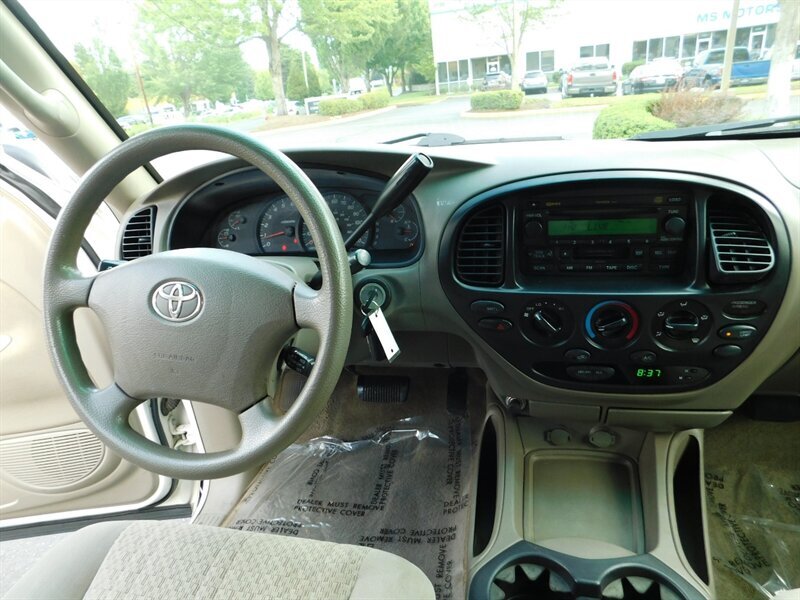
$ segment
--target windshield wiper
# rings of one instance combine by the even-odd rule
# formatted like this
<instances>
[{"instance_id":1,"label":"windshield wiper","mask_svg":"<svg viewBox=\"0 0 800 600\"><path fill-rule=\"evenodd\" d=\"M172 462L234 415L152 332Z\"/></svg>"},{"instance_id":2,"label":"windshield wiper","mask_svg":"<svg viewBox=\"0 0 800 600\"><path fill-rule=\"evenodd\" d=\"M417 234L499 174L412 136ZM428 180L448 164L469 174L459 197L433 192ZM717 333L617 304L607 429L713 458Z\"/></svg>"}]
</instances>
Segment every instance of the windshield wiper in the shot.
<instances>
[{"instance_id":1,"label":"windshield wiper","mask_svg":"<svg viewBox=\"0 0 800 600\"><path fill-rule=\"evenodd\" d=\"M800 133L800 125L776 127L774 126L786 123L800 122L800 114L781 117L749 121L683 128L675 130L656 131L641 133L631 137L632 140L658 141L681 140L704 139L726 137L776 137L795 136Z\"/></svg>"},{"instance_id":2,"label":"windshield wiper","mask_svg":"<svg viewBox=\"0 0 800 600\"><path fill-rule=\"evenodd\" d=\"M482 139L468 140L455 134L445 133L437 133L429 132L427 133L417 133L385 141L383 144L395 144L416 139L420 139L416 146L428 147L483 144L513 142L542 141L559 141L565 139L560 136L544 136Z\"/></svg>"}]
</instances>

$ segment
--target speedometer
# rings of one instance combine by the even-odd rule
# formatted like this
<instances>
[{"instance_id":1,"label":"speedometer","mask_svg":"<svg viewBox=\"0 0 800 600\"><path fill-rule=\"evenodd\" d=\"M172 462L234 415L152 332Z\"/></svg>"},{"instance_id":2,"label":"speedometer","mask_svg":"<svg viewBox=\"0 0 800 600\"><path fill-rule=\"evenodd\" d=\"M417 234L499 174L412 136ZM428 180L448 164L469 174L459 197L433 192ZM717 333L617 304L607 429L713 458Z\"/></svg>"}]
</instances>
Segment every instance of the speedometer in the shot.
<instances>
[{"instance_id":1,"label":"speedometer","mask_svg":"<svg viewBox=\"0 0 800 600\"><path fill-rule=\"evenodd\" d=\"M351 195L340 192L330 192L322 194L332 212L342 235L345 240L355 231L358 226L367 216L367 211L357 199ZM301 240L304 248L310 251L314 250L314 243L310 231L305 224L301 222ZM369 239L369 231L366 231L356 243L355 246L361 248L366 247Z\"/></svg>"}]
</instances>

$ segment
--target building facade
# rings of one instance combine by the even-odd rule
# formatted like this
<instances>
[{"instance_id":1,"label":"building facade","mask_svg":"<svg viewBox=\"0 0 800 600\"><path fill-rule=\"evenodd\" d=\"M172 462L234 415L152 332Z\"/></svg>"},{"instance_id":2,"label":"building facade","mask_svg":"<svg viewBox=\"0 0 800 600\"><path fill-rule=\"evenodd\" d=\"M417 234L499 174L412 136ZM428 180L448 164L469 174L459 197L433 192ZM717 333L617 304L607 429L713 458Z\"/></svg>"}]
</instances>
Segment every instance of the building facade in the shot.
<instances>
[{"instance_id":1,"label":"building facade","mask_svg":"<svg viewBox=\"0 0 800 600\"><path fill-rule=\"evenodd\" d=\"M734 0L563 0L543 21L530 28L522 38L521 52L526 70L540 69L548 73L568 68L581 58L605 56L619 69L628 61L646 61L666 57L689 61L702 50L725 46ZM447 93L478 88L486 72L511 71L510 52L503 32L508 30L498 17L475 8L487 4L487 0L429 0L437 93ZM747 47L753 55L759 55L772 46L781 7L776 0L740 0L735 45ZM505 7L506 14L523 4L523 0L496 0Z\"/></svg>"}]
</instances>

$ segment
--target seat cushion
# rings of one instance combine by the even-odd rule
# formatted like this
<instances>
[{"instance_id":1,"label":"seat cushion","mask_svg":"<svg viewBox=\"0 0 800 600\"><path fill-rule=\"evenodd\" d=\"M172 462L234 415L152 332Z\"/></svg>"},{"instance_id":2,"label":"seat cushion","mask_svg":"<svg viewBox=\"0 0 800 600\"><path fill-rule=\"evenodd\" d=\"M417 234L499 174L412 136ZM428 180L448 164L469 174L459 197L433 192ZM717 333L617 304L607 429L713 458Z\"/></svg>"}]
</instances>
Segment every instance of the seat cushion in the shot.
<instances>
[{"instance_id":1,"label":"seat cushion","mask_svg":"<svg viewBox=\"0 0 800 600\"><path fill-rule=\"evenodd\" d=\"M363 600L371 598L421 599L434 597L432 585L418 568L400 557L371 548L172 522L137 521L106 523L85 528L58 544L7 594L6 598L85 598L89 600L137 600L169 598L193 598L207 600L236 599L288 599Z\"/></svg>"}]
</instances>

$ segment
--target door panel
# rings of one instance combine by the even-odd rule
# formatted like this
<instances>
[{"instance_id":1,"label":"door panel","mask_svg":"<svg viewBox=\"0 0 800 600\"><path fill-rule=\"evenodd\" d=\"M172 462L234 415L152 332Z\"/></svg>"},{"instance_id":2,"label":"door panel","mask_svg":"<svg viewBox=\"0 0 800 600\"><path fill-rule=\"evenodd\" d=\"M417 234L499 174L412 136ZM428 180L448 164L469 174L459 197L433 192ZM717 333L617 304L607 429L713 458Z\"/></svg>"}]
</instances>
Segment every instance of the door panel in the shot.
<instances>
[{"instance_id":1,"label":"door panel","mask_svg":"<svg viewBox=\"0 0 800 600\"><path fill-rule=\"evenodd\" d=\"M0 521L1 525L19 524L19 518L41 516L43 520L68 517L64 512L81 511L82 516L124 508L128 510L151 504L167 494L171 486L170 480L138 468L108 450L79 420L54 375L48 355L42 319L42 270L51 228L48 218L38 212L30 200L0 181L0 355ZM111 380L110 354L98 320L89 309L76 312L75 319L82 356L96 384L106 386ZM148 420L133 416L132 421L139 430L153 428Z\"/></svg>"}]
</instances>

